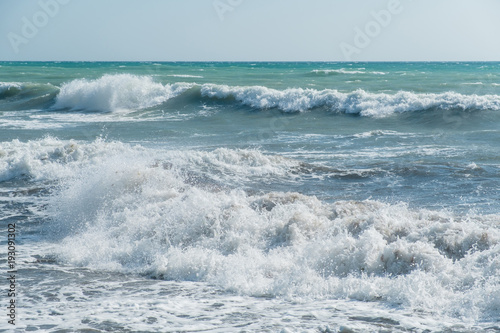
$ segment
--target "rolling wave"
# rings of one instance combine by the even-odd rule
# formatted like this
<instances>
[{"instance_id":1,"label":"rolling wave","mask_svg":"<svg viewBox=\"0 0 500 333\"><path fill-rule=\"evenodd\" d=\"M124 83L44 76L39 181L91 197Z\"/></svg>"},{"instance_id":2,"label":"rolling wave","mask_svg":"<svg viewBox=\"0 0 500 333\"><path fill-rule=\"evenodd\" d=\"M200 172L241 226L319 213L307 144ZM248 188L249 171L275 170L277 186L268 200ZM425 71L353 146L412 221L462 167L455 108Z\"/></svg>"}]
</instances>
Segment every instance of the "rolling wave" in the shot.
<instances>
[{"instance_id":1,"label":"rolling wave","mask_svg":"<svg viewBox=\"0 0 500 333\"><path fill-rule=\"evenodd\" d=\"M22 83L14 82L0 82L0 100L9 97L13 96L17 94L21 91L22 87Z\"/></svg>"},{"instance_id":2,"label":"rolling wave","mask_svg":"<svg viewBox=\"0 0 500 333\"><path fill-rule=\"evenodd\" d=\"M462 110L500 110L500 95L465 95L454 92L438 93L417 93L402 91L395 94L377 93L371 93L361 90L346 93L328 89L321 90L297 88L278 90L260 86L240 87L233 87L225 85L204 84L201 89L202 95L212 98L223 99L233 99L245 105L259 109L277 108L285 112L302 112L318 108L325 108L331 111L366 116L381 117L396 113L436 109L447 110L457 109Z\"/></svg>"},{"instance_id":3,"label":"rolling wave","mask_svg":"<svg viewBox=\"0 0 500 333\"><path fill-rule=\"evenodd\" d=\"M210 101L232 105L241 105L260 110L277 109L287 113L304 112L321 109L331 112L373 117L383 117L399 113L433 110L454 110L463 111L500 110L500 95L467 95L452 91L441 93L417 93L409 91L400 91L394 94L369 92L361 89L344 93L334 89L291 88L280 90L262 86L233 86L209 83L205 84L187 83L183 82L165 83L155 82L150 76L139 76L128 74L117 74L115 75L105 75L95 80L78 79L65 83L59 88L49 84L35 84L11 82L0 83L0 101L23 100L24 104L15 104L20 107L24 107L28 100L30 109L38 105L42 109L47 107L47 100L52 101L48 107L52 110L90 111L113 112L128 110L138 110L159 106L169 101L178 100L174 107L180 107L179 103L204 103Z\"/></svg>"},{"instance_id":4,"label":"rolling wave","mask_svg":"<svg viewBox=\"0 0 500 333\"><path fill-rule=\"evenodd\" d=\"M27 102L30 100L36 99L44 96L48 94L55 94L59 91L57 87L49 83L18 82L0 82L0 102L5 103L5 102L20 101Z\"/></svg>"}]
</instances>

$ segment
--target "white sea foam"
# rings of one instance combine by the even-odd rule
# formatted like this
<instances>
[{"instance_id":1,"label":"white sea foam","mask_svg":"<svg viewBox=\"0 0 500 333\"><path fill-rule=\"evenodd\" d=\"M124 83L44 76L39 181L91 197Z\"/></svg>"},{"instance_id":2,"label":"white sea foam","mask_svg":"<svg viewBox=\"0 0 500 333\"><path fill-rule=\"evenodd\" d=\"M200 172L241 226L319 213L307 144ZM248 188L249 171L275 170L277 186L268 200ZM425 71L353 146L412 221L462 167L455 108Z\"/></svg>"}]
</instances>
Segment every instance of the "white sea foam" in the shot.
<instances>
[{"instance_id":1,"label":"white sea foam","mask_svg":"<svg viewBox=\"0 0 500 333\"><path fill-rule=\"evenodd\" d=\"M189 78L203 78L203 76L196 75L180 74L172 74L170 75L166 75L170 77Z\"/></svg>"},{"instance_id":2,"label":"white sea foam","mask_svg":"<svg viewBox=\"0 0 500 333\"><path fill-rule=\"evenodd\" d=\"M8 180L18 177L28 177L37 181L53 181L72 177L77 170L106 161L117 155L122 156L129 154L140 160L145 157L151 165L165 167L175 165L177 169L190 170L195 169L199 175L205 175L213 181L226 182L230 180L236 181L255 176L286 176L291 168L295 168L301 165L299 161L279 156L266 155L256 150L218 148L210 152L202 151L190 151L171 150L160 153L155 153L138 146L134 147L118 142L99 139L91 143L83 144L77 141L64 141L49 136L43 139L23 142L16 139L9 142L0 142L0 181ZM155 156L151 161L151 155Z\"/></svg>"},{"instance_id":3,"label":"white sea foam","mask_svg":"<svg viewBox=\"0 0 500 333\"><path fill-rule=\"evenodd\" d=\"M32 119L26 120L15 119L17 120L9 119L0 119L0 128L18 129L39 130L56 129L65 128L70 124L61 122L49 122Z\"/></svg>"},{"instance_id":4,"label":"white sea foam","mask_svg":"<svg viewBox=\"0 0 500 333\"><path fill-rule=\"evenodd\" d=\"M359 70L348 70L341 68L343 69L326 69L316 70L312 70L312 73L319 74L366 74L366 72Z\"/></svg>"},{"instance_id":5,"label":"white sea foam","mask_svg":"<svg viewBox=\"0 0 500 333\"><path fill-rule=\"evenodd\" d=\"M373 130L371 131L366 132L355 134L354 133L354 137L364 138L368 137L377 136L391 136L395 135L398 136L402 134L396 131L384 130Z\"/></svg>"},{"instance_id":6,"label":"white sea foam","mask_svg":"<svg viewBox=\"0 0 500 333\"><path fill-rule=\"evenodd\" d=\"M352 70L342 68L340 69L322 69L312 70L311 72L315 74L351 74L349 75L358 74L366 74L379 75L383 75L387 74L385 72L377 71L371 71L367 72L363 70L365 70L365 68L361 68L357 70Z\"/></svg>"},{"instance_id":7,"label":"white sea foam","mask_svg":"<svg viewBox=\"0 0 500 333\"><path fill-rule=\"evenodd\" d=\"M98 163L102 159L118 153L122 153L126 146L120 143L112 142L106 142L99 140L89 144L80 144L75 141L63 141L50 137L39 140L23 142L16 139L9 142L0 142L0 181L8 180L19 177L29 177L34 180L43 181L52 181L72 176L74 172L88 164Z\"/></svg>"},{"instance_id":8,"label":"white sea foam","mask_svg":"<svg viewBox=\"0 0 500 333\"><path fill-rule=\"evenodd\" d=\"M263 296L306 297L316 299L345 299L383 302L408 309L471 320L498 320L500 269L500 216L455 215L450 212L408 208L405 204L391 205L376 201L341 201L330 203L298 193L263 191L259 193L246 193L239 184L256 176L262 181L268 175L274 180L284 177L300 163L296 160L262 153L258 151L220 148L212 151L169 151L100 140L88 143L64 141L49 137L40 140L3 142L0 147L0 181L24 175L39 180L57 182L60 188L49 198L45 212L51 216L50 233L57 244L52 250L58 261L99 271L141 274L169 280L202 282L237 294ZM368 135L394 135L390 131Z\"/></svg>"},{"instance_id":9,"label":"white sea foam","mask_svg":"<svg viewBox=\"0 0 500 333\"><path fill-rule=\"evenodd\" d=\"M72 110L118 111L121 110L134 110L146 108L158 105L178 95L192 87L192 84L183 83L169 84L164 85L153 81L149 76L137 76L129 74L118 74L116 75L106 75L96 80L79 79L63 84L57 97L54 107L56 109L68 108Z\"/></svg>"},{"instance_id":10,"label":"white sea foam","mask_svg":"<svg viewBox=\"0 0 500 333\"><path fill-rule=\"evenodd\" d=\"M385 116L396 113L434 109L491 110L500 110L500 95L465 95L454 92L438 93L417 93L402 91L395 94L379 93L370 93L362 90L346 93L328 89L322 90L295 88L283 90L278 90L260 86L235 86L204 84L201 89L202 96L223 99L233 98L243 104L260 109L277 108L286 112L299 112L321 107L326 107L333 111L379 117Z\"/></svg>"},{"instance_id":11,"label":"white sea foam","mask_svg":"<svg viewBox=\"0 0 500 333\"><path fill-rule=\"evenodd\" d=\"M483 85L483 82L467 82L465 83L460 83L463 85Z\"/></svg>"},{"instance_id":12,"label":"white sea foam","mask_svg":"<svg viewBox=\"0 0 500 333\"><path fill-rule=\"evenodd\" d=\"M142 274L170 280L205 282L222 289L246 295L281 295L287 297L305 296L320 299L327 298L385 302L415 311L422 311L477 320L483 319L498 320L500 261L500 216L459 216L445 211L411 210L405 204L391 205L375 201L342 201L331 203L298 193L275 192L249 193L229 184L243 178L249 180L256 176L283 177L296 161L251 150L218 149L213 151L162 151L99 140L86 144L47 138L27 143L13 141L0 147L0 176L4 179L23 173L39 179L59 180L61 189L51 197L46 211L54 219L50 230L57 243L53 253L59 261L96 270Z\"/></svg>"}]
</instances>

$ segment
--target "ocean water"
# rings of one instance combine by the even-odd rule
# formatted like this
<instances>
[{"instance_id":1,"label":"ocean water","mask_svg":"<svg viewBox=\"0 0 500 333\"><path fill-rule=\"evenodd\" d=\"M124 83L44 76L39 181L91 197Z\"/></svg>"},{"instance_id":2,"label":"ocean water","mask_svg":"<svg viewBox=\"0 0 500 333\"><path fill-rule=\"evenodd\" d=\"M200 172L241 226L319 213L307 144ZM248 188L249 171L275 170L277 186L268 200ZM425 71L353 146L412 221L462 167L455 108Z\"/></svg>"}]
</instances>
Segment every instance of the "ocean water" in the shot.
<instances>
[{"instance_id":1,"label":"ocean water","mask_svg":"<svg viewBox=\"0 0 500 333\"><path fill-rule=\"evenodd\" d=\"M500 63L176 63L0 62L0 197L2 290L9 289L8 227L15 224L15 296L3 297L1 331L100 332L499 332L500 324ZM12 298L16 305L15 326L8 323L8 303Z\"/></svg>"}]
</instances>

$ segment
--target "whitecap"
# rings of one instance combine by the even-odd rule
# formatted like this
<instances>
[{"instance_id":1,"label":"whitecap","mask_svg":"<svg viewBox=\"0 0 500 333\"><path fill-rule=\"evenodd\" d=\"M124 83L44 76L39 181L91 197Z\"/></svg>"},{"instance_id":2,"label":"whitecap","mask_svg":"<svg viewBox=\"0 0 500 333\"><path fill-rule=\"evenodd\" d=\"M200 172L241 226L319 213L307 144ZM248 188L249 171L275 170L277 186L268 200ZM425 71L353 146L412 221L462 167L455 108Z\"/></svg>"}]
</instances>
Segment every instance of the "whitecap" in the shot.
<instances>
[{"instance_id":1,"label":"whitecap","mask_svg":"<svg viewBox=\"0 0 500 333\"><path fill-rule=\"evenodd\" d=\"M168 84L164 85L153 81L151 77L147 76L139 76L128 74L117 74L113 75L105 75L100 78L92 80L82 79L77 79L64 84L61 87L54 106L55 109L88 110L112 112L113 111L142 109L158 105L178 95L192 87L192 84L184 83Z\"/></svg>"},{"instance_id":2,"label":"whitecap","mask_svg":"<svg viewBox=\"0 0 500 333\"><path fill-rule=\"evenodd\" d=\"M286 112L301 112L321 107L325 107L333 111L365 116L380 117L386 116L396 113L434 109L448 110L452 109L473 110L500 110L500 95L466 95L455 92L435 93L416 93L405 91L400 91L394 94L382 93L372 93L359 89L353 92L341 92L330 89L319 90L298 88L291 88L283 90L278 90L260 86L234 86L210 84L204 84L201 88L202 96L221 99L233 98L243 104L260 109L277 108Z\"/></svg>"},{"instance_id":3,"label":"whitecap","mask_svg":"<svg viewBox=\"0 0 500 333\"><path fill-rule=\"evenodd\" d=\"M180 74L173 74L169 75L166 75L170 77L187 78L203 78L203 76L196 75Z\"/></svg>"}]
</instances>

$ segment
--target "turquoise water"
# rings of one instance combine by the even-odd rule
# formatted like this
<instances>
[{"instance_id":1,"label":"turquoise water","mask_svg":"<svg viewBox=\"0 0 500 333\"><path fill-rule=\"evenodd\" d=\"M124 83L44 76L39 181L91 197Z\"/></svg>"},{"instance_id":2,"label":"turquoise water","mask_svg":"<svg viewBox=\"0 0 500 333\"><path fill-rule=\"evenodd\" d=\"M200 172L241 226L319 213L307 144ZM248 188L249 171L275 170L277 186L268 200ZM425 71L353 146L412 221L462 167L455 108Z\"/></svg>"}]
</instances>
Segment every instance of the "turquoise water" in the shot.
<instances>
[{"instance_id":1,"label":"turquoise water","mask_svg":"<svg viewBox=\"0 0 500 333\"><path fill-rule=\"evenodd\" d=\"M500 295L500 195L500 63L4 63L0 63L0 199L3 227L15 221L20 242L19 278L24 288L19 293L19 328L133 331L343 331L389 330L394 331L471 331L498 330Z\"/></svg>"}]
</instances>

